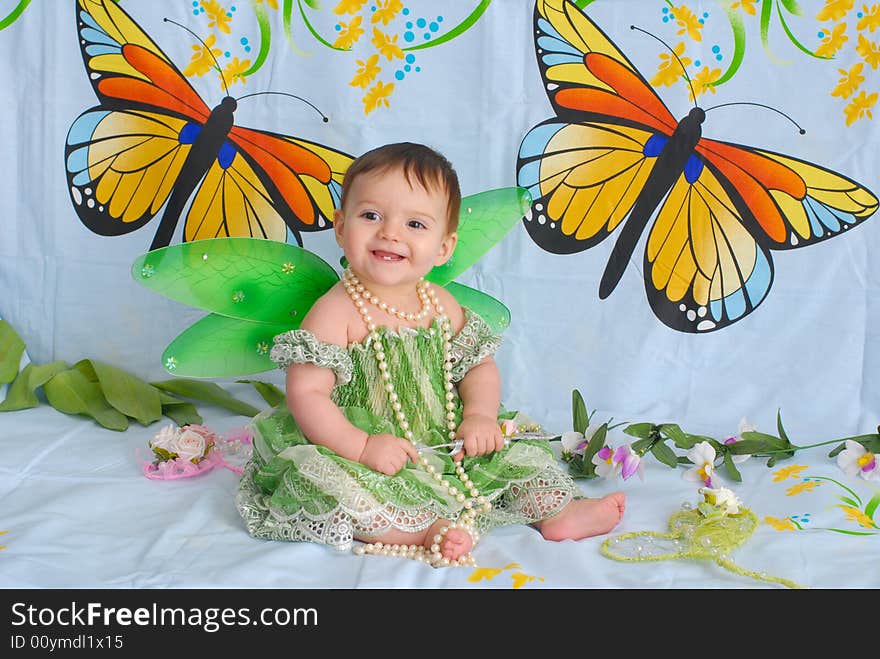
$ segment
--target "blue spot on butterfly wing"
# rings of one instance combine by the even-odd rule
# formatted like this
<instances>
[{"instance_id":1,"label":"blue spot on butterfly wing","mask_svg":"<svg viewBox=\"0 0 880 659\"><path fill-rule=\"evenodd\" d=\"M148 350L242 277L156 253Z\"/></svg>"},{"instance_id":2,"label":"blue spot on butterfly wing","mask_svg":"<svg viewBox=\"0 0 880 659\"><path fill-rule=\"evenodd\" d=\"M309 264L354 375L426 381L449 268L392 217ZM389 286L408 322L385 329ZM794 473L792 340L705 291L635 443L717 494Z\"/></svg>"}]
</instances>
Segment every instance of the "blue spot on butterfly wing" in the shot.
<instances>
[{"instance_id":1,"label":"blue spot on butterfly wing","mask_svg":"<svg viewBox=\"0 0 880 659\"><path fill-rule=\"evenodd\" d=\"M106 34L106 32L95 20L89 13L83 10L79 12L79 17L85 24L90 26L103 34Z\"/></svg>"},{"instance_id":2,"label":"blue spot on butterfly wing","mask_svg":"<svg viewBox=\"0 0 880 659\"><path fill-rule=\"evenodd\" d=\"M560 64L565 64L578 63L582 61L582 56L574 57L566 54L558 53L549 53L542 56L542 62L548 67Z\"/></svg>"},{"instance_id":3,"label":"blue spot on butterfly wing","mask_svg":"<svg viewBox=\"0 0 880 659\"><path fill-rule=\"evenodd\" d=\"M92 57L100 55L115 54L121 53L119 47L117 46L95 44L86 47L85 50L88 55Z\"/></svg>"},{"instance_id":4,"label":"blue spot on butterfly wing","mask_svg":"<svg viewBox=\"0 0 880 659\"><path fill-rule=\"evenodd\" d=\"M527 133L520 146L520 158L524 160L536 159L522 165L517 174L518 185L527 188L532 198L536 199L541 196L540 185L540 178L541 166L539 156L543 155L547 146L552 138L568 124L552 122L536 126Z\"/></svg>"},{"instance_id":5,"label":"blue spot on butterfly wing","mask_svg":"<svg viewBox=\"0 0 880 659\"><path fill-rule=\"evenodd\" d=\"M192 122L188 122L179 133L178 139L181 144L190 144L194 143L202 128L199 124Z\"/></svg>"},{"instance_id":6,"label":"blue spot on butterfly wing","mask_svg":"<svg viewBox=\"0 0 880 659\"><path fill-rule=\"evenodd\" d=\"M729 320L734 321L740 318L749 310L746 304L746 296L752 310L763 300L770 287L771 281L771 269L769 259L756 243L755 245L755 263L750 273L741 273L745 278L743 286L720 300L713 300L710 304L710 311L713 318L717 321L722 321L722 311L726 311Z\"/></svg>"},{"instance_id":7,"label":"blue spot on butterfly wing","mask_svg":"<svg viewBox=\"0 0 880 659\"><path fill-rule=\"evenodd\" d=\"M232 163L237 153L235 148L229 141L224 141L218 153L218 161L221 167L224 169L228 168Z\"/></svg>"},{"instance_id":8,"label":"blue spot on butterfly wing","mask_svg":"<svg viewBox=\"0 0 880 659\"><path fill-rule=\"evenodd\" d=\"M566 42L554 34L556 36L540 36L537 40L537 47L548 53L568 54L577 59L583 59L583 54Z\"/></svg>"},{"instance_id":9,"label":"blue spot on butterfly wing","mask_svg":"<svg viewBox=\"0 0 880 659\"><path fill-rule=\"evenodd\" d=\"M91 44L101 44L112 45L116 47L116 52L119 52L121 49L118 42L102 30L98 29L85 28L80 32L83 39Z\"/></svg>"},{"instance_id":10,"label":"blue spot on butterfly wing","mask_svg":"<svg viewBox=\"0 0 880 659\"><path fill-rule=\"evenodd\" d=\"M646 142L643 149L643 152L646 157L658 157L668 141L668 138L658 135L652 135Z\"/></svg>"},{"instance_id":11,"label":"blue spot on butterfly wing","mask_svg":"<svg viewBox=\"0 0 880 659\"><path fill-rule=\"evenodd\" d=\"M686 163L684 169L684 174L685 178L689 184L693 184L699 177L704 167L703 163L699 158L694 155L690 155Z\"/></svg>"},{"instance_id":12,"label":"blue spot on butterfly wing","mask_svg":"<svg viewBox=\"0 0 880 659\"><path fill-rule=\"evenodd\" d=\"M842 230L841 220L851 226L856 221L853 215L846 213L842 213L842 217L833 213L825 206L810 197L806 197L803 204L807 212L813 234L818 237L826 236L827 231L836 234Z\"/></svg>"}]
</instances>

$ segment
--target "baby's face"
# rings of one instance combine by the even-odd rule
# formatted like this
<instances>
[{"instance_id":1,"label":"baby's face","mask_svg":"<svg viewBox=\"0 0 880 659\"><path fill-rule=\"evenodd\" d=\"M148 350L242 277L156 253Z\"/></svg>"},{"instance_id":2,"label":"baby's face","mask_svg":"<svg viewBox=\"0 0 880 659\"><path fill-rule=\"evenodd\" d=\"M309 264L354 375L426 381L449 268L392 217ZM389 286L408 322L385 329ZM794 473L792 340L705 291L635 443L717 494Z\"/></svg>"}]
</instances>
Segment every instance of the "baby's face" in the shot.
<instances>
[{"instance_id":1,"label":"baby's face","mask_svg":"<svg viewBox=\"0 0 880 659\"><path fill-rule=\"evenodd\" d=\"M457 235L447 233L448 219L448 198L443 189L433 187L426 189L416 180L408 181L401 168L382 171L368 172L357 177L347 192L345 208L335 211L334 226L337 239L352 269L366 286L376 288L400 288L413 284L433 268L446 262L452 254Z\"/></svg>"}]
</instances>

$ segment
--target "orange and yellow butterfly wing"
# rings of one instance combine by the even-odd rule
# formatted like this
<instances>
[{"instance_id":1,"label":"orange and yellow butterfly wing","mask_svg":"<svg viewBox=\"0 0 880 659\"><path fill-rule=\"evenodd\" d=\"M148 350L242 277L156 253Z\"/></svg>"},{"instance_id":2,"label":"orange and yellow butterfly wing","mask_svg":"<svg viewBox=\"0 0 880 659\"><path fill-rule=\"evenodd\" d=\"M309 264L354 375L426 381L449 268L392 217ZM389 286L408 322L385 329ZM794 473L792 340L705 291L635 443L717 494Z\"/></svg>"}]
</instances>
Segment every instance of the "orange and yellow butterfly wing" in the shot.
<instances>
[{"instance_id":1,"label":"orange and yellow butterfly wing","mask_svg":"<svg viewBox=\"0 0 880 659\"><path fill-rule=\"evenodd\" d=\"M82 222L99 235L125 234L146 224L164 207L164 213L152 248L167 244L187 201L194 192L182 234L185 240L230 235L286 240L288 227L299 241L299 232L323 230L331 227L333 210L340 200L342 176L353 158L347 154L303 139L231 125L235 101L227 97L213 112L164 53L118 5L109 0L78 0L78 27L84 63L101 106L85 112L72 124L65 153L71 198ZM228 115L228 128L215 130L212 119L220 110ZM211 130L214 152L208 151L200 137Z\"/></svg>"},{"instance_id":2,"label":"orange and yellow butterfly wing","mask_svg":"<svg viewBox=\"0 0 880 659\"><path fill-rule=\"evenodd\" d=\"M877 196L858 183L831 170L782 154L696 137L693 151L681 158L682 169L676 172L654 167L666 144L675 140L685 120L677 123L643 77L602 31L568 0L537 0L535 14L535 47L541 73L557 116L533 128L524 138L517 167L519 184L529 188L535 203L525 226L536 243L551 252L572 253L594 246L622 224L631 246L646 223L650 225L644 261L645 288L653 312L666 324L681 331L700 332L720 329L746 316L764 300L774 280L771 251L804 246L830 238L870 217L877 210ZM602 298L614 289L615 257L629 257L619 238L599 290ZM702 122L702 110L691 111L691 128Z\"/></svg>"},{"instance_id":3,"label":"orange and yellow butterfly wing","mask_svg":"<svg viewBox=\"0 0 880 659\"><path fill-rule=\"evenodd\" d=\"M533 199L532 212L525 225L532 238L547 251L564 254L584 250L599 243L614 231L630 212L653 169L656 159L645 156L644 145L652 134L642 129L597 122L569 123L549 119L528 132L520 147L518 169L518 184L528 190Z\"/></svg>"}]
</instances>

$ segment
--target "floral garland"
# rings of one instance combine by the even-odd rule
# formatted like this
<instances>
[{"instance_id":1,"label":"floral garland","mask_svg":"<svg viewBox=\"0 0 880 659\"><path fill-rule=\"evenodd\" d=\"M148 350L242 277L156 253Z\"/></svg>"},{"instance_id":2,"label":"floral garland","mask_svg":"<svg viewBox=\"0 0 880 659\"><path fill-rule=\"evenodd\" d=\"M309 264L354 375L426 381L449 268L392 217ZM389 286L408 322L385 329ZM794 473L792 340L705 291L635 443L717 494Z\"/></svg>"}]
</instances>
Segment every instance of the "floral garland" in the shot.
<instances>
[{"instance_id":1,"label":"floral garland","mask_svg":"<svg viewBox=\"0 0 880 659\"><path fill-rule=\"evenodd\" d=\"M740 421L738 434L720 441L711 437L686 433L676 424L635 423L627 425L622 431L636 440L616 447L608 444L608 430L625 424L591 423L595 410L588 413L581 393L576 389L572 391L573 430L561 434L562 458L568 464L571 477L584 479L621 477L625 480L636 474L644 481L643 459L649 453L662 463L674 469L683 464L692 465L681 474L684 479L699 482L709 488L713 488L713 476L721 466L731 480L741 483L742 477L736 465L750 458L768 458L766 466L771 467L778 461L792 458L797 451L825 445L838 444L827 456L836 458L838 466L848 475L872 481L880 481L880 428L874 433L800 446L791 442L782 424L781 416L777 416L778 436L759 432L744 419ZM681 457L667 443L686 452Z\"/></svg>"},{"instance_id":2,"label":"floral garland","mask_svg":"<svg viewBox=\"0 0 880 659\"><path fill-rule=\"evenodd\" d=\"M143 474L148 478L160 480L169 480L196 476L207 472L217 467L227 468L240 475L242 471L242 464L247 460L251 452L252 434L248 429L244 428L228 437L223 437L206 426L194 424L189 424L181 427L169 425L161 429L148 444L154 455L154 461L142 461Z\"/></svg>"}]
</instances>

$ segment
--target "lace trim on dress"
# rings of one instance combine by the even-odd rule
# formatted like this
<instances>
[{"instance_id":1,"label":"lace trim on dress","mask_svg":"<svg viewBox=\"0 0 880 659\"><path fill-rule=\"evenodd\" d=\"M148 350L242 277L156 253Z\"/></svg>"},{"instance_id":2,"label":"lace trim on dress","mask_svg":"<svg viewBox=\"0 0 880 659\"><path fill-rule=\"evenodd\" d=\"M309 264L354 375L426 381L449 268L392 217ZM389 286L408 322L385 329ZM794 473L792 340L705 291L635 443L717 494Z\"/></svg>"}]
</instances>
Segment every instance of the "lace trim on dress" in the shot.
<instances>
[{"instance_id":1,"label":"lace trim on dress","mask_svg":"<svg viewBox=\"0 0 880 659\"><path fill-rule=\"evenodd\" d=\"M457 382L461 380L471 368L479 363L486 357L495 353L501 345L502 339L500 335L493 333L483 318L468 308L464 308L466 319L465 324L459 333L453 338L450 353L453 381Z\"/></svg>"},{"instance_id":2,"label":"lace trim on dress","mask_svg":"<svg viewBox=\"0 0 880 659\"><path fill-rule=\"evenodd\" d=\"M274 344L270 352L270 359L283 369L294 363L313 363L320 367L328 368L334 371L337 385L347 384L351 380L353 372L353 365L350 355L341 346L319 340L313 333L307 330L297 329L277 335L274 339Z\"/></svg>"}]
</instances>

